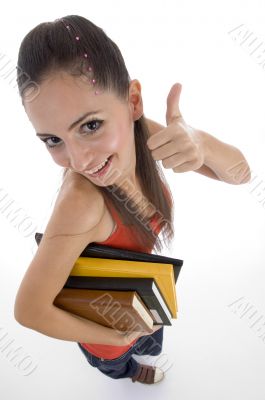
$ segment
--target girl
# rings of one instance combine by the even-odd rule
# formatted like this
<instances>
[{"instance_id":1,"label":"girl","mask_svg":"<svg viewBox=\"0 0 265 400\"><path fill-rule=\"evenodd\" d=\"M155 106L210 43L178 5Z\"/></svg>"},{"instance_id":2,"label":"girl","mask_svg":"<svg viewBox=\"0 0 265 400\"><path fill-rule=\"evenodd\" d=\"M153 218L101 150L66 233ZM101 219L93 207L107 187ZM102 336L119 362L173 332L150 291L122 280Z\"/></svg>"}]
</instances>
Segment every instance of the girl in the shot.
<instances>
[{"instance_id":1,"label":"girl","mask_svg":"<svg viewBox=\"0 0 265 400\"><path fill-rule=\"evenodd\" d=\"M138 354L159 355L162 349L163 328L154 328L152 334L141 332L131 332L123 333L69 313L54 306L53 301L64 285L76 260L87 245L92 242L141 252L161 251L162 243L158 235L162 230L164 243L169 243L173 238L173 199L157 160L162 159L164 167L171 168L176 172L195 170L216 179L228 179L226 164L242 160L247 165L243 156L238 150L186 125L178 109L180 86L174 85L168 98L167 121L169 127L161 130L162 126L144 118L140 81L130 79L122 56L117 46L102 29L81 16L71 15L51 22L40 23L26 35L20 46L17 67L17 81L23 107L38 136L45 144L55 163L64 167L62 184L50 218L37 251L24 277L17 294L14 312L16 320L21 324L51 337L76 342L90 364L114 379L129 377L134 381L151 384L161 381L165 375L161 369L138 363L131 355ZM216 145L214 154L217 160L215 171L206 165L207 145L210 141ZM178 157L169 157L178 152ZM175 145L176 141L179 147L177 152Z\"/></svg>"}]
</instances>

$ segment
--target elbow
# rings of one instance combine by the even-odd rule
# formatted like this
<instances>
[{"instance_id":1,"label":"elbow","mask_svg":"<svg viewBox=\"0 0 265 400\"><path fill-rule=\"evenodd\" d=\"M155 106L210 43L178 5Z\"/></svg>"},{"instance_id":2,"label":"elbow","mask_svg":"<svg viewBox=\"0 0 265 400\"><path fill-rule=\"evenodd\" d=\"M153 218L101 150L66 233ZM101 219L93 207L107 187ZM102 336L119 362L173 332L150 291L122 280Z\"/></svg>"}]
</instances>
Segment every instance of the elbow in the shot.
<instances>
[{"instance_id":1,"label":"elbow","mask_svg":"<svg viewBox=\"0 0 265 400\"><path fill-rule=\"evenodd\" d=\"M251 171L248 165L247 167L244 171L244 173L240 175L235 179L234 179L232 183L236 185L239 185L249 183L251 180Z\"/></svg>"},{"instance_id":2,"label":"elbow","mask_svg":"<svg viewBox=\"0 0 265 400\"><path fill-rule=\"evenodd\" d=\"M244 157L242 153L240 152L241 157L239 161L235 164L233 165L226 171L229 177L229 183L236 185L238 185L248 183L251 181L251 174L252 172L247 161Z\"/></svg>"},{"instance_id":3,"label":"elbow","mask_svg":"<svg viewBox=\"0 0 265 400\"><path fill-rule=\"evenodd\" d=\"M30 327L30 322L32 318L31 318L19 302L17 299L14 306L14 317L17 322L21 325L26 327Z\"/></svg>"},{"instance_id":4,"label":"elbow","mask_svg":"<svg viewBox=\"0 0 265 400\"><path fill-rule=\"evenodd\" d=\"M28 319L24 318L26 317L22 315L15 310L17 309L14 309L14 317L17 322L21 325L25 327L29 327L29 324Z\"/></svg>"},{"instance_id":5,"label":"elbow","mask_svg":"<svg viewBox=\"0 0 265 400\"><path fill-rule=\"evenodd\" d=\"M38 314L34 314L34 315L26 313L18 313L14 308L14 317L17 322L24 327L36 330L40 325L40 313Z\"/></svg>"},{"instance_id":6,"label":"elbow","mask_svg":"<svg viewBox=\"0 0 265 400\"><path fill-rule=\"evenodd\" d=\"M246 173L241 181L241 184L249 183L251 180L251 169L250 171L249 166L247 172L248 173Z\"/></svg>"},{"instance_id":7,"label":"elbow","mask_svg":"<svg viewBox=\"0 0 265 400\"><path fill-rule=\"evenodd\" d=\"M251 180L251 172L252 172L248 163L241 151L240 152L242 159L241 159L238 177L238 184L242 184L249 183Z\"/></svg>"},{"instance_id":8,"label":"elbow","mask_svg":"<svg viewBox=\"0 0 265 400\"><path fill-rule=\"evenodd\" d=\"M32 307L32 303L31 306L26 306L26 304L19 300L16 300L14 307L14 317L17 322L21 325L25 327L33 329L34 327L38 325L39 320L43 314L43 312L35 307L33 311Z\"/></svg>"}]
</instances>

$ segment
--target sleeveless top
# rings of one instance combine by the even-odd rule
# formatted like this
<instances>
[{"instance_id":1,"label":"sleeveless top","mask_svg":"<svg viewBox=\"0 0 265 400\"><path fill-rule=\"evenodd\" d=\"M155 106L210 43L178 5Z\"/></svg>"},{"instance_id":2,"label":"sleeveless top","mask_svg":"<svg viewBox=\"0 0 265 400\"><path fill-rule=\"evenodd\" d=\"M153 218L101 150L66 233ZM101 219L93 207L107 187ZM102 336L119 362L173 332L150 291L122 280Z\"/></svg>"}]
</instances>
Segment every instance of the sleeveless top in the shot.
<instances>
[{"instance_id":1,"label":"sleeveless top","mask_svg":"<svg viewBox=\"0 0 265 400\"><path fill-rule=\"evenodd\" d=\"M101 242L94 242L94 243L136 251L142 252L151 253L152 249L141 246L138 241L136 241L133 229L131 231L127 226L123 224L120 218L118 213L115 208L110 202L106 202L109 210L116 224L114 229L110 236L105 241ZM95 356L101 358L108 359L112 359L117 358L129 350L129 348L139 339L136 339L127 345L123 346L119 346L100 344L80 343L81 346ZM161 229L159 223L157 223L158 215L156 212L149 221L149 225L154 231L158 235Z\"/></svg>"}]
</instances>

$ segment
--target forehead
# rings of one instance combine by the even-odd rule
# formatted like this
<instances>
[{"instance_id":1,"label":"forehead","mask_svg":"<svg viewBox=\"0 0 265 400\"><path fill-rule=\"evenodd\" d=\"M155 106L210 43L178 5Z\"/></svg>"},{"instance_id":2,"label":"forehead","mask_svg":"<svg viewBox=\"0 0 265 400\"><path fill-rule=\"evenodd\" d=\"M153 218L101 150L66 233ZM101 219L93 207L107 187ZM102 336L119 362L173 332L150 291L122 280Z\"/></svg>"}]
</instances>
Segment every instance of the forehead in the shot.
<instances>
[{"instance_id":1,"label":"forehead","mask_svg":"<svg viewBox=\"0 0 265 400\"><path fill-rule=\"evenodd\" d=\"M73 76L64 72L57 72L44 80L39 87L39 92L29 103L25 102L25 110L30 120L36 129L42 130L43 123L46 127L48 122L51 118L55 125L61 121L70 122L83 113L95 110L102 110L109 113L120 108L122 103L114 93L100 90L98 95L94 92L98 89L90 83L85 76L79 77Z\"/></svg>"}]
</instances>

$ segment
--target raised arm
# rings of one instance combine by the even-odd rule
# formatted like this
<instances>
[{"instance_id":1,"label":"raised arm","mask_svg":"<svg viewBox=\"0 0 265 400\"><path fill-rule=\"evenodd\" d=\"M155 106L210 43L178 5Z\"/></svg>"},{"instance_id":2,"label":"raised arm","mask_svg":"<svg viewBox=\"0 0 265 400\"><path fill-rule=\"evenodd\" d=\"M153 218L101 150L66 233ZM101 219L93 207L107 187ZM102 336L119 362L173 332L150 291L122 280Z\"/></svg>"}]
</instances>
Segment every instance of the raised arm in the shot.
<instances>
[{"instance_id":1,"label":"raised arm","mask_svg":"<svg viewBox=\"0 0 265 400\"><path fill-rule=\"evenodd\" d=\"M204 164L197 169L193 170L193 172L199 173L210 178L233 184L241 184L249 182L251 175L248 163L241 151L234 146L223 142L208 133L201 130L194 130L193 134L196 138L197 142L200 142L203 147L204 145L205 153ZM151 136L156 133L166 128L165 126L151 119L147 119L148 128Z\"/></svg>"},{"instance_id":2,"label":"raised arm","mask_svg":"<svg viewBox=\"0 0 265 400\"><path fill-rule=\"evenodd\" d=\"M241 151L234 146L223 142L208 133L190 126L186 123L180 111L179 102L182 87L180 83L177 83L172 86L167 98L166 127L150 119L147 120L150 136L146 142L155 160L162 160L162 165L166 168L171 168L175 173L192 171L203 174L208 177L232 184L243 184L249 182L251 178L251 172L247 161Z\"/></svg>"}]
</instances>

